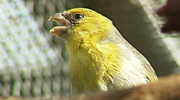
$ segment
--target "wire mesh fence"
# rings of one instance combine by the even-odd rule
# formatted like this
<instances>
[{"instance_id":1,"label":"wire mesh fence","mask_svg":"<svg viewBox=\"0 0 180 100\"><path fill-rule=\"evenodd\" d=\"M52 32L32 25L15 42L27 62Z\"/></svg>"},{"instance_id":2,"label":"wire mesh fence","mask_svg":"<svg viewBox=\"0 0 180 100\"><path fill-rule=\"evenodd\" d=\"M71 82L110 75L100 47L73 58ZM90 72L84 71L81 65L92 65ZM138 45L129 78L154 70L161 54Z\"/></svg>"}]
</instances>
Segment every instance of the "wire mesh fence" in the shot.
<instances>
[{"instance_id":1,"label":"wire mesh fence","mask_svg":"<svg viewBox=\"0 0 180 100\"><path fill-rule=\"evenodd\" d=\"M68 65L67 60L68 58L64 51L63 46L57 46L53 46L52 40L52 36L46 31L50 27L46 25L52 25L52 23L46 23L49 16L48 15L52 14L53 7L48 0L42 0L44 1L38 0L25 0L25 4L23 0L0 0L0 23L1 21L0 28L1 32L0 33L0 56L1 54L0 61L0 96L11 96L9 95L17 96L52 96L69 95L69 89L68 70ZM64 43L61 41L57 41L58 45L62 45ZM51 1L52 4L56 4L55 2ZM56 8L59 9L64 9L62 8ZM31 15L34 14L34 16Z\"/></svg>"}]
</instances>

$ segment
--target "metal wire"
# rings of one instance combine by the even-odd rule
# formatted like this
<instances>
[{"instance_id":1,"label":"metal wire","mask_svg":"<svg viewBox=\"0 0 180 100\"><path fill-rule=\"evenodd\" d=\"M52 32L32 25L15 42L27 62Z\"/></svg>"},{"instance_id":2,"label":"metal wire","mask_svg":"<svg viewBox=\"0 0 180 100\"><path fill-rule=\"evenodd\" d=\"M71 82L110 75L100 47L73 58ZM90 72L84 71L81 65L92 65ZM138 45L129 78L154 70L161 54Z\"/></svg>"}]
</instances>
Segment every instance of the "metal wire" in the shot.
<instances>
[{"instance_id":1,"label":"metal wire","mask_svg":"<svg viewBox=\"0 0 180 100\"><path fill-rule=\"evenodd\" d=\"M0 32L0 90L0 96L11 96L9 95L17 96L58 96L62 95L69 94L69 89L68 70L67 63L64 58L62 60L61 54L63 53L61 48L56 48L51 46L50 43L51 35L44 31L40 31L40 28L35 19L31 14L30 10L25 5L23 1L19 0L1 0L0 3ZM28 1L31 2L33 1Z\"/></svg>"}]
</instances>

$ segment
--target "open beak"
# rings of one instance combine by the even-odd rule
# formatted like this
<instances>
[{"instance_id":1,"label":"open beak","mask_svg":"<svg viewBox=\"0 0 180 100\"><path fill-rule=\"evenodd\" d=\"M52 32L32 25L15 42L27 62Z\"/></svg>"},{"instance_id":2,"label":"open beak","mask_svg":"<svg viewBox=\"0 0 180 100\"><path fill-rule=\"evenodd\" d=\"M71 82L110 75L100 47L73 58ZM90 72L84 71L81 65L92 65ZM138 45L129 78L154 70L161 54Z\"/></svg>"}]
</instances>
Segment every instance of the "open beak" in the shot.
<instances>
[{"instance_id":1,"label":"open beak","mask_svg":"<svg viewBox=\"0 0 180 100\"><path fill-rule=\"evenodd\" d=\"M65 17L65 13L64 15L65 11L64 13L58 13L50 16L49 20L52 20L60 24L60 26L56 26L51 29L50 30L49 32L54 35L62 37L61 36L66 33L67 33L68 28L70 24L69 19L68 21Z\"/></svg>"}]
</instances>

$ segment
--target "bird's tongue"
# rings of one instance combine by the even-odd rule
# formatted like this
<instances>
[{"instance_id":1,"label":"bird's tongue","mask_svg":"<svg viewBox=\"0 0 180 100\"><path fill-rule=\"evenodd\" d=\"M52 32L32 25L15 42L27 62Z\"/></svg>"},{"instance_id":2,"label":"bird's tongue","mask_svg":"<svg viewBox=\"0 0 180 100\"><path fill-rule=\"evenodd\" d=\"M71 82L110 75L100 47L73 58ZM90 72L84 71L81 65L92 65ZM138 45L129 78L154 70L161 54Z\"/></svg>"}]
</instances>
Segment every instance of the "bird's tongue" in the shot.
<instances>
[{"instance_id":1,"label":"bird's tongue","mask_svg":"<svg viewBox=\"0 0 180 100\"><path fill-rule=\"evenodd\" d=\"M58 36L62 36L63 34L67 33L67 30L70 24L69 20L65 19L63 15L64 14L58 13L54 15L53 15L48 19L51 20L52 20L62 25L60 26L56 26L51 29L50 30L49 32L54 35Z\"/></svg>"}]
</instances>

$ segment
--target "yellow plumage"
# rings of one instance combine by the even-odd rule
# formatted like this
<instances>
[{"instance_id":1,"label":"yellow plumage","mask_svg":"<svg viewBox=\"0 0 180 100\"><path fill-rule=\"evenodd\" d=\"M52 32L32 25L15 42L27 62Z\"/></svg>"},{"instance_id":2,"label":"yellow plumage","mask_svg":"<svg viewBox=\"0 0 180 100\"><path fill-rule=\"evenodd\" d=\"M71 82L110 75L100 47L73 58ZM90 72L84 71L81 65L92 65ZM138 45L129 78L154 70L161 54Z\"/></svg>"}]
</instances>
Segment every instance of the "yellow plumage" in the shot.
<instances>
[{"instance_id":1,"label":"yellow plumage","mask_svg":"<svg viewBox=\"0 0 180 100\"><path fill-rule=\"evenodd\" d=\"M59 13L55 15L51 16L50 20L51 19L62 24L62 26L58 26L51 29L50 33L64 38L66 46L70 56L70 73L72 90L72 94L91 93L101 91L106 91L110 89L118 87L119 88L125 88L135 86L140 84L144 84L157 79L157 77L154 71L148 61L136 50L122 37L118 31L114 26L110 20L102 15L92 10L84 8L74 8L76 9L71 9L62 13Z\"/></svg>"}]
</instances>

